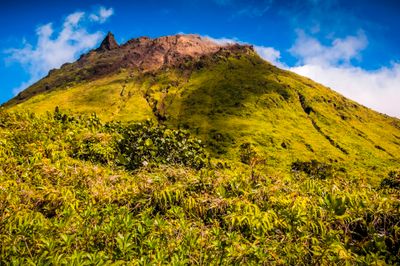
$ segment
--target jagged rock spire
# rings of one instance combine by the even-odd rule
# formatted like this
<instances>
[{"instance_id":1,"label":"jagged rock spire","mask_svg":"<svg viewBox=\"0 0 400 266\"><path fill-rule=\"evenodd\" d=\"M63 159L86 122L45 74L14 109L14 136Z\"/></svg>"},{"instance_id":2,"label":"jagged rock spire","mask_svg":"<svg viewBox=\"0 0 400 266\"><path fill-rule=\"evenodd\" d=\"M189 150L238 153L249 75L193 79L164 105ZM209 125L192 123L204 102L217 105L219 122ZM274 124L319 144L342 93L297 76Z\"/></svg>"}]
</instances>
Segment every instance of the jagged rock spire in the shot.
<instances>
[{"instance_id":1,"label":"jagged rock spire","mask_svg":"<svg viewBox=\"0 0 400 266\"><path fill-rule=\"evenodd\" d=\"M105 38L102 42L100 46L97 50L99 51L103 51L112 50L118 48L119 46L115 39L114 35L110 32L108 32L107 36Z\"/></svg>"}]
</instances>

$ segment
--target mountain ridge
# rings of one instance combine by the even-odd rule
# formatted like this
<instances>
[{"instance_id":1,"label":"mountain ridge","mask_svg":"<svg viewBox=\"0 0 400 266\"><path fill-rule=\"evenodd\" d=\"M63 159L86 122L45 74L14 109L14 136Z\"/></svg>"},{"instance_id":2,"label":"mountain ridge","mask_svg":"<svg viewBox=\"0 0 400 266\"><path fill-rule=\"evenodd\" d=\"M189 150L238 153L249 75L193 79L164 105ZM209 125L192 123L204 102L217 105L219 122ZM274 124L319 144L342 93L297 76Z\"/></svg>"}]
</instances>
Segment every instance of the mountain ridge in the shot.
<instances>
[{"instance_id":1,"label":"mountain ridge","mask_svg":"<svg viewBox=\"0 0 400 266\"><path fill-rule=\"evenodd\" d=\"M201 57L223 51L248 50L254 51L252 45L236 44L218 44L208 38L195 34L181 34L161 37L152 39L146 36L131 39L124 44L118 45L113 34L109 32L104 39L98 48L81 55L76 62L63 64L59 69L54 69L50 70L48 75L31 86L3 105L6 106L22 102L30 98L37 93L44 92L51 90L75 79L77 75L82 77L82 80L93 79L115 72L123 68L134 68L142 72L156 71L163 67L178 67L189 61L197 60ZM54 81L48 78L56 75L61 72L67 72L69 75L63 75Z\"/></svg>"}]
</instances>

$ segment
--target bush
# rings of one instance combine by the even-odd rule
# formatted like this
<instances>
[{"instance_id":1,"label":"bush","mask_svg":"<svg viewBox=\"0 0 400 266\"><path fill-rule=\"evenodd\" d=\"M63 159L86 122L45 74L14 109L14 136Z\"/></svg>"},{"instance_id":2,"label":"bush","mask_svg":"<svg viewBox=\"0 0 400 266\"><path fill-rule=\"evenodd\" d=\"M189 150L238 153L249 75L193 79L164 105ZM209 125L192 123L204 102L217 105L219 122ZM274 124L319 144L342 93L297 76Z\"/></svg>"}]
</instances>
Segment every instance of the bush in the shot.
<instances>
[{"instance_id":1,"label":"bush","mask_svg":"<svg viewBox=\"0 0 400 266\"><path fill-rule=\"evenodd\" d=\"M109 128L120 134L120 139L116 141L119 154L119 163L124 165L129 169L135 169L143 165L152 164L179 164L198 169L207 165L207 155L201 141L197 139L191 138L189 133L184 130L170 130L163 126L156 125L150 121L142 123L131 124L126 126L119 124L108 124Z\"/></svg>"},{"instance_id":2,"label":"bush","mask_svg":"<svg viewBox=\"0 0 400 266\"><path fill-rule=\"evenodd\" d=\"M299 161L293 162L291 166L291 170L294 172L303 172L309 176L313 178L324 179L329 178L333 176L335 171L333 166L329 164L323 163L316 160L312 160L310 161Z\"/></svg>"},{"instance_id":3,"label":"bush","mask_svg":"<svg viewBox=\"0 0 400 266\"><path fill-rule=\"evenodd\" d=\"M174 130L168 129L164 126L157 125L149 120L142 123L138 123L122 124L118 122L114 122L103 124L98 117L94 114L88 117L77 117L68 115L61 112L57 107L54 113L50 115L63 131L71 130L71 137L68 142L71 144L71 157L96 163L114 165L121 165L131 170L136 169L142 166L164 164L177 164L199 169L207 165L208 158L203 145L200 140L191 137L187 130Z\"/></svg>"},{"instance_id":4,"label":"bush","mask_svg":"<svg viewBox=\"0 0 400 266\"><path fill-rule=\"evenodd\" d=\"M387 188L400 189L400 171L390 171L387 177L382 180L380 185L382 188L387 187Z\"/></svg>"}]
</instances>

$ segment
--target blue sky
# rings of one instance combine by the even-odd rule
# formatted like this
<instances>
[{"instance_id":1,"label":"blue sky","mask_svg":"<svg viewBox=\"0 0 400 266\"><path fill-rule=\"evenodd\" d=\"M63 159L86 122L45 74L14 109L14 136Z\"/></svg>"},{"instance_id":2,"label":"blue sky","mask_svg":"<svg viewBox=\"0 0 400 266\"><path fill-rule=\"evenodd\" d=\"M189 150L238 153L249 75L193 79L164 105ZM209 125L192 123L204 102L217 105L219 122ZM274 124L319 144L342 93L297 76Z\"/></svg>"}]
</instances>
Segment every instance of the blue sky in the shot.
<instances>
[{"instance_id":1,"label":"blue sky","mask_svg":"<svg viewBox=\"0 0 400 266\"><path fill-rule=\"evenodd\" d=\"M330 87L348 97L376 110L394 116L400 117L400 22L400 1L381 1L303 0L284 1L272 0L221 0L107 1L103 0L33 1L15 0L11 1L0 1L0 78L0 102L5 102L33 82L46 75L51 68L58 67L67 61L74 61L82 53L96 47L108 31L112 31L121 44L131 38L145 35L152 37L182 33L196 33L223 41L238 41L253 44L261 56L279 66L309 77Z\"/></svg>"}]
</instances>

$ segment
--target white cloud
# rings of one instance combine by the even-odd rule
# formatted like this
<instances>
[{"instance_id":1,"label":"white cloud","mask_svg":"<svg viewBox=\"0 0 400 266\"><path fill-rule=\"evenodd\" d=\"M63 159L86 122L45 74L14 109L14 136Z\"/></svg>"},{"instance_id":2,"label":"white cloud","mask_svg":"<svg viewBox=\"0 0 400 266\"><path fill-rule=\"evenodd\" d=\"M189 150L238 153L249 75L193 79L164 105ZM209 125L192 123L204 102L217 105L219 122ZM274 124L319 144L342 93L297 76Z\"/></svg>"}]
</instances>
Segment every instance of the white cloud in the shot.
<instances>
[{"instance_id":1,"label":"white cloud","mask_svg":"<svg viewBox=\"0 0 400 266\"><path fill-rule=\"evenodd\" d=\"M400 109L399 105L400 95L400 64L395 63L390 67L386 67L371 71L364 70L358 67L350 66L327 66L311 64L290 68L290 70L314 80L331 88L347 97L373 109L389 115L400 117Z\"/></svg>"},{"instance_id":2,"label":"white cloud","mask_svg":"<svg viewBox=\"0 0 400 266\"><path fill-rule=\"evenodd\" d=\"M98 11L97 13L92 13L89 17L91 20L96 22L103 23L111 16L115 13L114 12L113 8L108 8L108 9L102 6L101 6Z\"/></svg>"},{"instance_id":3,"label":"white cloud","mask_svg":"<svg viewBox=\"0 0 400 266\"><path fill-rule=\"evenodd\" d=\"M254 46L255 51L264 59L276 66L277 66L281 68L286 68L287 66L283 63L280 60L281 56L280 51L277 50L271 47L259 46Z\"/></svg>"},{"instance_id":4,"label":"white cloud","mask_svg":"<svg viewBox=\"0 0 400 266\"><path fill-rule=\"evenodd\" d=\"M295 56L299 58L301 63L306 64L328 65L337 64L349 64L352 59L359 59L359 54L367 45L367 39L363 31L359 31L356 36L348 36L342 39L337 38L333 40L330 46L324 46L316 39L307 35L302 31L298 31L298 37L290 52Z\"/></svg>"},{"instance_id":5,"label":"white cloud","mask_svg":"<svg viewBox=\"0 0 400 266\"><path fill-rule=\"evenodd\" d=\"M64 27L74 26L78 25L78 24L81 20L85 14L84 12L76 12L67 16L64 23Z\"/></svg>"},{"instance_id":6,"label":"white cloud","mask_svg":"<svg viewBox=\"0 0 400 266\"><path fill-rule=\"evenodd\" d=\"M103 37L103 33L99 32L90 32L86 29L85 20L88 16L90 18L93 14L88 15L84 12L76 12L67 16L64 21L61 30L57 33L54 31L53 24L49 23L38 27L36 31L37 41L35 45L25 42L23 48L13 48L6 51L10 56L8 60L16 62L26 68L30 76L29 81L26 81L12 91L16 94L47 74L50 69L56 68L60 67L63 63L74 61L83 52L95 46Z\"/></svg>"},{"instance_id":7,"label":"white cloud","mask_svg":"<svg viewBox=\"0 0 400 266\"><path fill-rule=\"evenodd\" d=\"M334 39L330 46L324 46L316 39L299 32L298 38L290 51L294 55L298 58L298 66L287 68L290 70L307 77L327 86L349 98L375 110L394 116L400 117L400 107L398 103L400 99L400 63L393 63L388 67L384 67L374 70L366 70L351 64L354 59L359 60L361 51L367 46L367 39L364 33L360 31L356 36L348 36L342 39Z\"/></svg>"}]
</instances>

